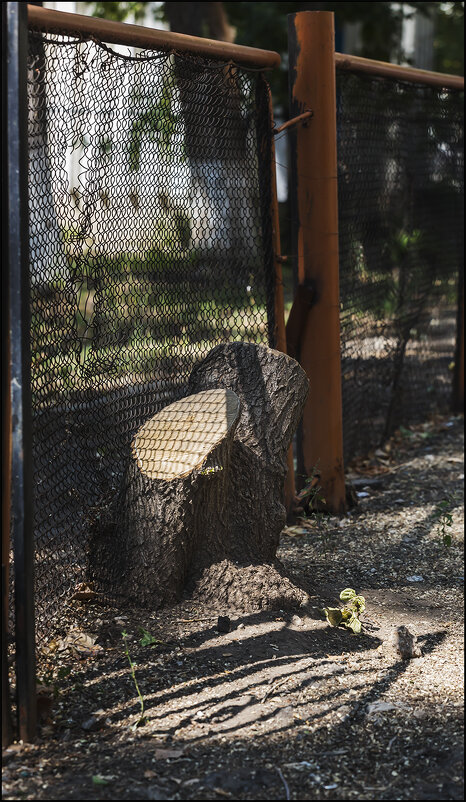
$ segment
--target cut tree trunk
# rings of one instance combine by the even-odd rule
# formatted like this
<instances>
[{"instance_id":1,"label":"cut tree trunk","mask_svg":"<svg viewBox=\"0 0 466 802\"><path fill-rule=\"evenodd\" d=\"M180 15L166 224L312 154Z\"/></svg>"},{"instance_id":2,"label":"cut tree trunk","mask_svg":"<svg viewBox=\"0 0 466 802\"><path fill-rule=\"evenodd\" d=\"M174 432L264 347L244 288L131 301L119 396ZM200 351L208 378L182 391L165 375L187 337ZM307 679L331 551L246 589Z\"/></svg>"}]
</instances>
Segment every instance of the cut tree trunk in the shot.
<instances>
[{"instance_id":1,"label":"cut tree trunk","mask_svg":"<svg viewBox=\"0 0 466 802\"><path fill-rule=\"evenodd\" d=\"M113 565L111 584L119 586L122 595L133 603L154 608L178 602L184 593L219 609L253 610L292 607L307 601L305 592L293 584L275 558L286 515L283 498L287 451L301 414L308 391L308 380L297 362L282 353L249 343L232 343L215 347L191 373L188 396L161 411L143 425L132 442L131 456L112 519L96 546L94 561Z\"/></svg>"}]
</instances>

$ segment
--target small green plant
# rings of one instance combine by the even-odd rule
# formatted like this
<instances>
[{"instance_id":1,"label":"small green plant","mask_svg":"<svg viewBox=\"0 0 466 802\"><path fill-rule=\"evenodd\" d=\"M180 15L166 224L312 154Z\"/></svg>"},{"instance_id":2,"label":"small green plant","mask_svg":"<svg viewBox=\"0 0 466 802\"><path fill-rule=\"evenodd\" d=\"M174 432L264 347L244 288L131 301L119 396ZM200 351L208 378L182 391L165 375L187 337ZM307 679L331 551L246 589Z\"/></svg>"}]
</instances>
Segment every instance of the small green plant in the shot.
<instances>
[{"instance_id":1,"label":"small green plant","mask_svg":"<svg viewBox=\"0 0 466 802\"><path fill-rule=\"evenodd\" d=\"M109 784L108 780L104 777L100 775L93 775L92 777L92 781L94 785L101 786L105 786Z\"/></svg>"},{"instance_id":2,"label":"small green plant","mask_svg":"<svg viewBox=\"0 0 466 802\"><path fill-rule=\"evenodd\" d=\"M139 687L136 677L135 672L135 668L130 656L127 643L128 634L124 630L122 633L123 642L124 640L125 651L131 670L131 675L138 695L141 711L140 719L136 722L135 727L139 727L144 726L147 722L147 718L145 715L145 711L144 700Z\"/></svg>"},{"instance_id":3,"label":"small green plant","mask_svg":"<svg viewBox=\"0 0 466 802\"><path fill-rule=\"evenodd\" d=\"M451 527L453 524L452 510L456 503L456 496L449 494L448 498L441 501L436 507L434 511L434 519L437 525L437 531L442 540L443 544L447 547L450 547L452 543L452 539L451 534L446 530Z\"/></svg>"},{"instance_id":4,"label":"small green plant","mask_svg":"<svg viewBox=\"0 0 466 802\"><path fill-rule=\"evenodd\" d=\"M158 645L164 645L164 642L155 638L153 635L142 627L139 627L139 631L142 636L139 642L142 647L150 646L154 647Z\"/></svg>"},{"instance_id":5,"label":"small green plant","mask_svg":"<svg viewBox=\"0 0 466 802\"><path fill-rule=\"evenodd\" d=\"M346 588L340 594L340 600L346 602L344 608L324 608L324 612L327 620L331 626L335 627L340 626L350 629L356 634L360 634L362 626L358 616L365 610L365 598L360 595L356 595L356 592L350 588Z\"/></svg>"}]
</instances>

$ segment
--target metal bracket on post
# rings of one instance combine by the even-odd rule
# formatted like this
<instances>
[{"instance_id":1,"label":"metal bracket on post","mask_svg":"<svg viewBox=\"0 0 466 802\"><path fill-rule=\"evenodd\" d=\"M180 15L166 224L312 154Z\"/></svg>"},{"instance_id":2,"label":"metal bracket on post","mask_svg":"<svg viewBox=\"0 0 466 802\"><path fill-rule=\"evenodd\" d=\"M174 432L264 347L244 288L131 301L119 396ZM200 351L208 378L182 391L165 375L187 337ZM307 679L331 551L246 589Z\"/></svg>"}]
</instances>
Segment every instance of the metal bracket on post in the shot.
<instances>
[{"instance_id":1,"label":"metal bracket on post","mask_svg":"<svg viewBox=\"0 0 466 802\"><path fill-rule=\"evenodd\" d=\"M289 337L299 351L299 359L310 380L310 394L304 410L298 445L298 470L301 475L311 476L318 465L322 491L329 511L341 513L347 510L343 466L342 402L340 353L340 324L338 223L334 25L334 13L305 11L289 15L290 114L296 118L306 109L313 109L312 125L296 127L291 136L291 192L292 214L295 225L293 235L293 252L298 254L296 284L314 288L312 314L307 314L302 303L300 315L297 305L294 336L299 338L299 343L293 341L293 320L289 327Z\"/></svg>"},{"instance_id":2,"label":"metal bracket on post","mask_svg":"<svg viewBox=\"0 0 466 802\"><path fill-rule=\"evenodd\" d=\"M18 722L18 737L24 741L33 741L36 734L36 689L33 562L34 558L32 497L32 447L30 382L29 307L28 165L27 38L27 3L5 2L2 8L4 39L3 57L6 82L4 168L4 212L6 216L6 251L9 352L7 356L10 368L9 390L11 406L11 518L15 572L16 672Z\"/></svg>"},{"instance_id":3,"label":"metal bracket on post","mask_svg":"<svg viewBox=\"0 0 466 802\"><path fill-rule=\"evenodd\" d=\"M292 128L299 124L307 124L313 116L313 110L306 110L305 112L289 120L278 127L273 127L272 131L274 136L278 135L285 130Z\"/></svg>"}]
</instances>

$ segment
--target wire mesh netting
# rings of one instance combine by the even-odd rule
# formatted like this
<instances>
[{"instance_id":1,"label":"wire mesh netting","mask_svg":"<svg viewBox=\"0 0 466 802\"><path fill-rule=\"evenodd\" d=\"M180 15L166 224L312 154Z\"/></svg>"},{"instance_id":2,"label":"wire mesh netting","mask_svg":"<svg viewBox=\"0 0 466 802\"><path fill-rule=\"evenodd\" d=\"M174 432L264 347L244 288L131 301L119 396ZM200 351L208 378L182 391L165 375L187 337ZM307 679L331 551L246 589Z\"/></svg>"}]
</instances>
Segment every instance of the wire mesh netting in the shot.
<instances>
[{"instance_id":1,"label":"wire mesh netting","mask_svg":"<svg viewBox=\"0 0 466 802\"><path fill-rule=\"evenodd\" d=\"M450 409L459 285L463 270L464 145L463 93L337 70L337 100L342 370L344 451L346 462L380 444L397 426L427 419L430 414Z\"/></svg>"},{"instance_id":2,"label":"wire mesh netting","mask_svg":"<svg viewBox=\"0 0 466 802\"><path fill-rule=\"evenodd\" d=\"M270 213L270 126L267 85L263 73L186 54L130 51L77 37L30 31L28 68L31 343L34 478L36 618L40 637L78 581L86 579L88 532L103 500L116 493L134 436L141 425L167 405L185 397L191 368L218 343L239 340L273 345L273 261Z\"/></svg>"}]
</instances>

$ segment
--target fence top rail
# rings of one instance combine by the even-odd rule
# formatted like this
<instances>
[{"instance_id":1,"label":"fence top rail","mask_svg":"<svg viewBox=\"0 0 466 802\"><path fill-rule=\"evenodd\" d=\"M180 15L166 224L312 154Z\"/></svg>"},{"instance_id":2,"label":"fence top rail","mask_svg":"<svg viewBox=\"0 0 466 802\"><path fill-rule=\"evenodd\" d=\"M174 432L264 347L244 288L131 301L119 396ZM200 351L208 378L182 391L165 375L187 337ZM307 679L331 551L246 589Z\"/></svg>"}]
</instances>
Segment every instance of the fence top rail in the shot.
<instances>
[{"instance_id":1,"label":"fence top rail","mask_svg":"<svg viewBox=\"0 0 466 802\"><path fill-rule=\"evenodd\" d=\"M464 90L464 77L425 70L378 61L340 53L335 53L335 65L337 69L363 73L398 80L450 89Z\"/></svg>"},{"instance_id":2,"label":"fence top rail","mask_svg":"<svg viewBox=\"0 0 466 802\"><path fill-rule=\"evenodd\" d=\"M187 52L221 61L232 61L238 64L251 67L266 68L278 67L281 60L280 55L275 52L182 34L149 28L143 26L119 22L72 13L52 10L28 4L28 26L52 33L66 33L93 36L107 43L159 50Z\"/></svg>"}]
</instances>

